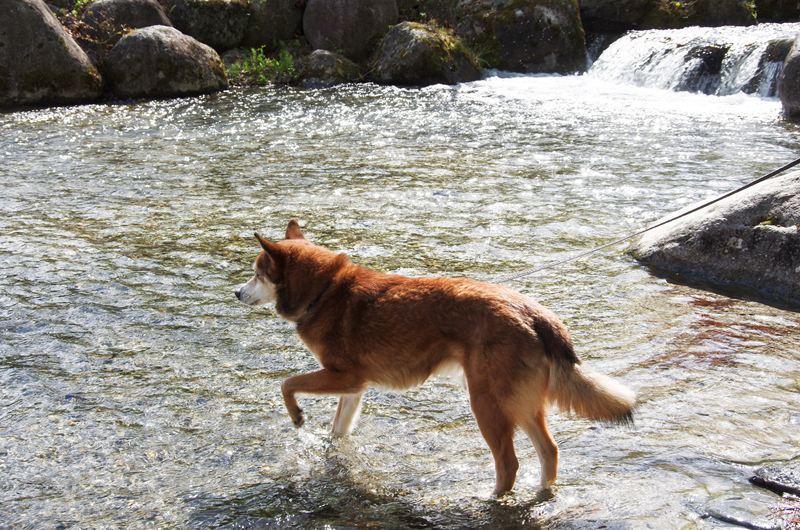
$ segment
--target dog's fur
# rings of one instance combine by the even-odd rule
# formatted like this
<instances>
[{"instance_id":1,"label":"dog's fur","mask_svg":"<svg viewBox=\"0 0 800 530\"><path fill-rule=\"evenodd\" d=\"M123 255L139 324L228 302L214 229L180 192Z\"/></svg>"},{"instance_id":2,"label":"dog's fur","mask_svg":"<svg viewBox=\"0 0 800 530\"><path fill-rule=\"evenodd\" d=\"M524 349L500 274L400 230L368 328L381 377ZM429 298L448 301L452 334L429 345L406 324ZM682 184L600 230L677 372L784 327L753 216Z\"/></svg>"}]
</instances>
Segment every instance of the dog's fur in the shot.
<instances>
[{"instance_id":1,"label":"dog's fur","mask_svg":"<svg viewBox=\"0 0 800 530\"><path fill-rule=\"evenodd\" d=\"M259 305L275 301L277 314L297 325L297 333L321 364L321 370L288 378L282 385L283 397L291 419L298 428L304 423L303 413L295 397L297 393L338 395L340 399L333 423L334 434L349 434L359 414L363 392L371 385L401 389L420 384L435 373L455 364L463 368L472 410L494 457L496 472L495 495L512 489L518 468L513 441L514 430L520 426L530 438L541 460L542 486L548 488L556 479L558 450L544 418L547 403L590 419L613 422L631 422L635 398L634 393L610 378L585 369L574 352L569 332L553 312L518 293L503 286L459 278L412 278L380 273L352 263L346 255L329 251L306 240L296 220L289 223L284 240L273 242L255 234L263 250L254 261L255 276L235 293L246 304Z\"/></svg>"}]
</instances>

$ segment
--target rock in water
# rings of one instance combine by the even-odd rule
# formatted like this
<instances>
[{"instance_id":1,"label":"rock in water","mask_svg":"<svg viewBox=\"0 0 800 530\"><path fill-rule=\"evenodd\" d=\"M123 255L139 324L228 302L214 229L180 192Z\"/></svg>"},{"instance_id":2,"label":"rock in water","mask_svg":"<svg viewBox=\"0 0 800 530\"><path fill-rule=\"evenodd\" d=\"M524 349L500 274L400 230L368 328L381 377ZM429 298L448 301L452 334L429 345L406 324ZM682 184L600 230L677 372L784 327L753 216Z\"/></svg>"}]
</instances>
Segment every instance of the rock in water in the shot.
<instances>
[{"instance_id":1,"label":"rock in water","mask_svg":"<svg viewBox=\"0 0 800 530\"><path fill-rule=\"evenodd\" d=\"M384 37L378 49L372 70L372 77L376 82L401 85L455 84L461 82L477 80L481 75L477 60L471 52L467 50L458 38L444 29L413 22L404 22L393 27Z\"/></svg>"},{"instance_id":2,"label":"rock in water","mask_svg":"<svg viewBox=\"0 0 800 530\"><path fill-rule=\"evenodd\" d=\"M395 0L308 0L303 17L303 28L305 36L314 49L322 49L340 53L355 61L360 61L366 58L371 50L371 43L385 34L389 27L398 21L398 8Z\"/></svg>"},{"instance_id":3,"label":"rock in water","mask_svg":"<svg viewBox=\"0 0 800 530\"><path fill-rule=\"evenodd\" d=\"M60 24L42 0L0 0L0 106L12 106L38 104L76 103L90 101L100 97L102 90L102 78L86 54Z\"/></svg>"},{"instance_id":4,"label":"rock in water","mask_svg":"<svg viewBox=\"0 0 800 530\"><path fill-rule=\"evenodd\" d=\"M125 98L148 97L170 97L212 92L226 88L228 84L223 64L218 54L211 48L171 27L152 26L136 30L124 36L112 49L107 59L107 67L113 91L116 96Z\"/></svg>"},{"instance_id":5,"label":"rock in water","mask_svg":"<svg viewBox=\"0 0 800 530\"><path fill-rule=\"evenodd\" d=\"M706 208L644 234L633 242L628 252L640 262L683 283L712 286L727 292L731 292L783 307L800 308L800 183L800 172L796 171L766 181Z\"/></svg>"},{"instance_id":6,"label":"rock in water","mask_svg":"<svg viewBox=\"0 0 800 530\"><path fill-rule=\"evenodd\" d=\"M584 31L581 22L577 0L460 0L457 8L459 20L455 31L487 62L489 67L518 72L535 73L572 73L585 71L587 67L587 56Z\"/></svg>"},{"instance_id":7,"label":"rock in water","mask_svg":"<svg viewBox=\"0 0 800 530\"><path fill-rule=\"evenodd\" d=\"M758 469L750 479L751 483L781 494L788 493L796 496L800 496L800 461L780 466L770 466Z\"/></svg>"},{"instance_id":8,"label":"rock in water","mask_svg":"<svg viewBox=\"0 0 800 530\"><path fill-rule=\"evenodd\" d=\"M796 120L800 119L800 36L795 41L784 61L782 70L778 80L778 95L781 101L785 115L792 120Z\"/></svg>"}]
</instances>

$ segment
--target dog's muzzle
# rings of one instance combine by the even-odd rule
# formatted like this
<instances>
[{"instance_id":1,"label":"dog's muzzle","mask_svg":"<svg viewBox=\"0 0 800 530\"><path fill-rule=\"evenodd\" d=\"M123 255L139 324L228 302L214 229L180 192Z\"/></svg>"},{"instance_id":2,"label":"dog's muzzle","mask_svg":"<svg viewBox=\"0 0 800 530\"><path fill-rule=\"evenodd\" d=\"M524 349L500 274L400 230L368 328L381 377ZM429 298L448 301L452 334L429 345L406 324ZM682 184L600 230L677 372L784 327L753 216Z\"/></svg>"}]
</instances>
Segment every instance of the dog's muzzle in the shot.
<instances>
[{"instance_id":1,"label":"dog's muzzle","mask_svg":"<svg viewBox=\"0 0 800 530\"><path fill-rule=\"evenodd\" d=\"M235 295L237 299L241 301L242 299L242 292L241 288L235 291Z\"/></svg>"}]
</instances>

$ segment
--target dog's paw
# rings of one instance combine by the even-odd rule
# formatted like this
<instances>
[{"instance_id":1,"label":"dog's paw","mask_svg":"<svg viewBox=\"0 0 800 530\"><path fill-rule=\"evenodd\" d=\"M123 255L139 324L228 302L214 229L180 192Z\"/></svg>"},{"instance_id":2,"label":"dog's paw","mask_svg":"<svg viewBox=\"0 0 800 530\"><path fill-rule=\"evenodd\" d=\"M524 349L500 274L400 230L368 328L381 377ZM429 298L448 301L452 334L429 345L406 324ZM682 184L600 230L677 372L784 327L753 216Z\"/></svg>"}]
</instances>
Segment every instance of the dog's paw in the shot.
<instances>
[{"instance_id":1,"label":"dog's paw","mask_svg":"<svg viewBox=\"0 0 800 530\"><path fill-rule=\"evenodd\" d=\"M302 427L305 422L305 419L304 414L302 409L298 409L297 414L293 415L292 419L294 426L298 428Z\"/></svg>"}]
</instances>

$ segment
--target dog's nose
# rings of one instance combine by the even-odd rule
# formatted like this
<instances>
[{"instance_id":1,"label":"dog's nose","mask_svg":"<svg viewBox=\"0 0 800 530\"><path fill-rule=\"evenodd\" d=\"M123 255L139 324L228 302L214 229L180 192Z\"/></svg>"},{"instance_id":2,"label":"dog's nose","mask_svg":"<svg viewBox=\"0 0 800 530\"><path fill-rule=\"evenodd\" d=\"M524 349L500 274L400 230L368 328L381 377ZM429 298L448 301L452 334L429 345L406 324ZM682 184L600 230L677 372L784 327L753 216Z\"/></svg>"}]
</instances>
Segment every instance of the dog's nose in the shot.
<instances>
[{"instance_id":1,"label":"dog's nose","mask_svg":"<svg viewBox=\"0 0 800 530\"><path fill-rule=\"evenodd\" d=\"M237 289L235 292L235 297L236 295L237 299L241 301L241 295L242 297L241 289Z\"/></svg>"}]
</instances>

